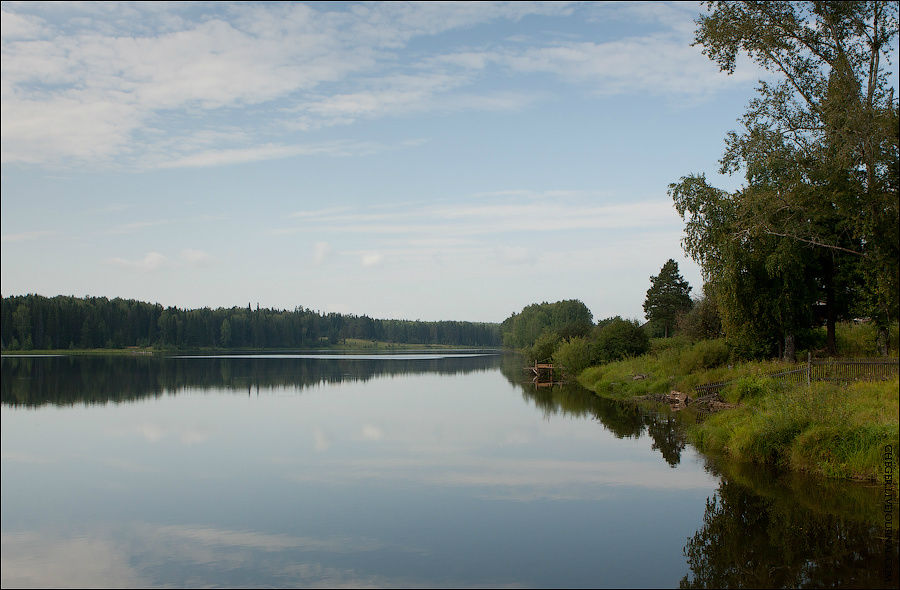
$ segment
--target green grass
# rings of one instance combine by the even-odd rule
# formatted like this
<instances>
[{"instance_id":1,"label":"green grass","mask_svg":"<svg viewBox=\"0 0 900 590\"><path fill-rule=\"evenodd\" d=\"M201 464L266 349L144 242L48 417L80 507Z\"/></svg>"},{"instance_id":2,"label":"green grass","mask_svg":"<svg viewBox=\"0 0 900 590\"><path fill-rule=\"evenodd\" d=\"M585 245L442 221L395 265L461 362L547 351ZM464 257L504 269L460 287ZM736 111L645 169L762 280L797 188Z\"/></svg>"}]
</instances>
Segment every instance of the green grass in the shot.
<instances>
[{"instance_id":1,"label":"green grass","mask_svg":"<svg viewBox=\"0 0 900 590\"><path fill-rule=\"evenodd\" d=\"M876 331L875 326L869 323L865 324L856 324L848 322L841 322L836 325L835 332L836 349L839 356L852 357L863 357L880 356L876 343ZM900 332L897 322L890 327L888 341L890 353L895 357L898 351L898 336ZM822 331L824 337L824 327Z\"/></svg>"},{"instance_id":2,"label":"green grass","mask_svg":"<svg viewBox=\"0 0 900 590\"><path fill-rule=\"evenodd\" d=\"M703 452L721 454L740 461L766 464L836 478L877 481L884 470L883 451L886 445L893 445L893 469L896 474L898 441L898 379L885 382L860 382L849 385L823 383L771 389L746 399L739 408L721 412L690 428L688 438Z\"/></svg>"},{"instance_id":3,"label":"green grass","mask_svg":"<svg viewBox=\"0 0 900 590\"><path fill-rule=\"evenodd\" d=\"M729 363L728 349L722 340L702 341L693 344L673 339L668 339L675 342L661 342L654 340L651 344L651 351L644 355L589 368L579 374L578 381L585 387L603 396L618 399L625 399L653 393L668 393L671 389L690 393L698 385L750 376L760 376L785 369L791 365L776 361L746 362L733 365ZM646 376L636 380L634 376Z\"/></svg>"},{"instance_id":4,"label":"green grass","mask_svg":"<svg viewBox=\"0 0 900 590\"><path fill-rule=\"evenodd\" d=\"M898 435L898 381L878 382L860 382L850 385L815 383L811 385L790 385L768 378L768 374L796 367L779 361L730 362L724 341L704 341L693 343L677 338L652 340L650 352L642 356L588 368L577 379L583 386L604 397L623 400L676 390L692 394L695 386L712 382L735 381L721 392L721 396L739 407L720 412L689 428L688 437L700 451L750 463L767 464L795 471L842 479L877 480L884 471L883 448L893 444L893 469L897 474ZM837 326L838 354L850 357L877 356L874 326L844 323ZM891 353L897 355L897 324L890 331Z\"/></svg>"}]
</instances>

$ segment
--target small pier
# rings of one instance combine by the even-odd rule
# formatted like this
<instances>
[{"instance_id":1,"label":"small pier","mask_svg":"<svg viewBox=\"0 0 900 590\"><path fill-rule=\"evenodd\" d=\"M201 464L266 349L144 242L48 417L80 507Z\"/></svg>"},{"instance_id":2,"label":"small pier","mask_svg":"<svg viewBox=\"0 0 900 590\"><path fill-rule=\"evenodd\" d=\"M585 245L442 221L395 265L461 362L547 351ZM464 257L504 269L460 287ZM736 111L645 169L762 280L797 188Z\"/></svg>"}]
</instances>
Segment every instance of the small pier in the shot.
<instances>
[{"instance_id":1,"label":"small pier","mask_svg":"<svg viewBox=\"0 0 900 590\"><path fill-rule=\"evenodd\" d=\"M544 361L537 361L532 365L524 367L524 370L533 374L533 378L532 383L537 387L550 387L561 384L563 382L554 380L554 375L555 365L548 359Z\"/></svg>"},{"instance_id":2,"label":"small pier","mask_svg":"<svg viewBox=\"0 0 900 590\"><path fill-rule=\"evenodd\" d=\"M549 373L552 377L552 373L554 369L554 365L549 362L538 362L536 361L533 366L526 367L525 370L529 370L533 372L534 375L540 377L540 376Z\"/></svg>"}]
</instances>

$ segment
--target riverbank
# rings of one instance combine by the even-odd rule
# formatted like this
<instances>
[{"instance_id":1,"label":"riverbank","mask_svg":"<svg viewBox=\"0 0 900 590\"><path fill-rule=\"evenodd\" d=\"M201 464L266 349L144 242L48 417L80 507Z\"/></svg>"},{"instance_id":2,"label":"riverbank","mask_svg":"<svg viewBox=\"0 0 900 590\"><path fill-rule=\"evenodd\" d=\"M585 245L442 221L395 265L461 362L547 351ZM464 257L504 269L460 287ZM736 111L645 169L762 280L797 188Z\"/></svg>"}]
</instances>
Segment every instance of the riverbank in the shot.
<instances>
[{"instance_id":1,"label":"riverbank","mask_svg":"<svg viewBox=\"0 0 900 590\"><path fill-rule=\"evenodd\" d=\"M886 473L897 474L897 456L900 449L898 407L898 379L870 382L863 381L844 386L828 383L789 385L764 377L791 365L774 361L727 364L723 341L702 341L695 344L672 342L654 342L654 351L642 356L586 369L577 378L583 386L603 397L641 402L640 398L678 391L694 396L693 387L705 383L736 380L720 393L722 400L733 407L719 411L688 427L688 439L703 453L833 478L883 482Z\"/></svg>"}]
</instances>

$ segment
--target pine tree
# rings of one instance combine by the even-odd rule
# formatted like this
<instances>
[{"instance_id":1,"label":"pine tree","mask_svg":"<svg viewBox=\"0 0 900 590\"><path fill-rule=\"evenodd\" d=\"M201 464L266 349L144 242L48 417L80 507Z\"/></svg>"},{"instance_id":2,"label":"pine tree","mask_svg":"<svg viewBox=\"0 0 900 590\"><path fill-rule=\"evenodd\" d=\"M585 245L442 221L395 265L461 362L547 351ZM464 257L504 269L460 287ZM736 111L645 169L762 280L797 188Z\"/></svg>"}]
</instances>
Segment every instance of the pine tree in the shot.
<instances>
[{"instance_id":1,"label":"pine tree","mask_svg":"<svg viewBox=\"0 0 900 590\"><path fill-rule=\"evenodd\" d=\"M659 275L650 277L651 285L647 292L643 308L648 320L663 327L665 337L668 337L675 324L677 317L682 313L690 310L692 306L690 295L691 288L685 279L680 275L677 264L673 259L669 259L662 267Z\"/></svg>"}]
</instances>

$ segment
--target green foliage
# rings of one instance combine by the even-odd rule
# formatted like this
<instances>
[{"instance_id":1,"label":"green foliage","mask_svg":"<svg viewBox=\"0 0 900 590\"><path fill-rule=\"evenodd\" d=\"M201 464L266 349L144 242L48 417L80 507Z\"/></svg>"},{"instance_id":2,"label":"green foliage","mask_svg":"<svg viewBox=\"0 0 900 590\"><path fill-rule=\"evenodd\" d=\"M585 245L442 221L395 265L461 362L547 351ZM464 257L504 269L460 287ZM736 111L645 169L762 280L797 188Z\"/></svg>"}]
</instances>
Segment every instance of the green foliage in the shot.
<instances>
[{"instance_id":1,"label":"green foliage","mask_svg":"<svg viewBox=\"0 0 900 590\"><path fill-rule=\"evenodd\" d=\"M663 266L658 275L650 277L651 285L647 292L643 308L646 316L652 323L661 327L663 337L667 337L673 332L678 316L690 310L692 305L690 294L691 288L679 273L678 266L673 259L669 259Z\"/></svg>"},{"instance_id":2,"label":"green foliage","mask_svg":"<svg viewBox=\"0 0 900 590\"><path fill-rule=\"evenodd\" d=\"M562 342L562 338L555 332L549 330L540 335L533 345L527 351L526 356L529 362L545 362L552 358Z\"/></svg>"},{"instance_id":3,"label":"green foliage","mask_svg":"<svg viewBox=\"0 0 900 590\"><path fill-rule=\"evenodd\" d=\"M602 362L607 362L620 360L626 357L636 356L645 353L649 348L649 338L636 320L625 320L618 318L596 330L594 341L595 359Z\"/></svg>"},{"instance_id":4,"label":"green foliage","mask_svg":"<svg viewBox=\"0 0 900 590\"><path fill-rule=\"evenodd\" d=\"M593 326L591 312L580 300L564 300L553 303L544 302L527 306L519 313L515 313L501 323L500 330L503 345L511 348L524 349L532 346L543 333L551 331L566 339L574 337L587 335Z\"/></svg>"},{"instance_id":5,"label":"green foliage","mask_svg":"<svg viewBox=\"0 0 900 590\"><path fill-rule=\"evenodd\" d=\"M748 375L739 378L732 384L725 388L721 394L726 400L732 403L737 403L761 397L784 389L779 382L760 375Z\"/></svg>"},{"instance_id":6,"label":"green foliage","mask_svg":"<svg viewBox=\"0 0 900 590\"><path fill-rule=\"evenodd\" d=\"M882 452L886 444L898 446L898 380L884 382L858 382L848 386L824 383L778 387L760 380L741 380L741 387L732 390L732 395L742 399L743 406L714 415L690 430L689 437L703 451L722 453L743 461L772 464L831 477L877 480L883 469Z\"/></svg>"},{"instance_id":7,"label":"green foliage","mask_svg":"<svg viewBox=\"0 0 900 590\"><path fill-rule=\"evenodd\" d=\"M363 316L324 314L298 307L291 311L245 307L190 310L116 298L90 297L80 298L59 296L51 298L33 295L0 298L0 339L4 350L18 348L42 350L72 348L93 349L103 347L213 348L218 347L249 348L294 348L318 346L324 341L335 343L352 338L396 343L449 344L468 346L495 346L500 344L498 324L445 321L429 322L398 320L378 320Z\"/></svg>"},{"instance_id":8,"label":"green foliage","mask_svg":"<svg viewBox=\"0 0 900 590\"><path fill-rule=\"evenodd\" d=\"M594 348L591 342L587 338L581 337L575 337L566 342L562 343L552 357L554 364L558 364L567 375L577 375L593 363Z\"/></svg>"},{"instance_id":9,"label":"green foliage","mask_svg":"<svg viewBox=\"0 0 900 590\"><path fill-rule=\"evenodd\" d=\"M682 351L679 357L679 368L681 373L685 374L707 369L718 367L725 364L729 361L731 352L730 348L723 339L718 339L714 340L703 340L694 344L688 348Z\"/></svg>"},{"instance_id":10,"label":"green foliage","mask_svg":"<svg viewBox=\"0 0 900 590\"><path fill-rule=\"evenodd\" d=\"M721 164L723 173L744 172L746 186L730 194L709 186L702 175L687 176L670 186L670 194L686 223L684 248L703 268L705 279L714 285L724 333L739 356L766 356L779 350L785 358L793 357L799 335L823 319L829 326L850 315L853 302L858 300L879 328L879 346L885 352L888 326L897 316L900 287L900 217L898 213L898 111L886 66L898 32L898 3L852 2L708 2L708 13L699 17L695 40L724 71L732 72L741 53L776 74L775 80L761 83L742 120L742 130L729 133ZM810 312L819 301L824 302L824 312L819 320Z\"/></svg>"},{"instance_id":11,"label":"green foliage","mask_svg":"<svg viewBox=\"0 0 900 590\"><path fill-rule=\"evenodd\" d=\"M709 296L704 296L695 301L690 311L678 317L676 324L678 333L693 341L719 338L722 334L722 323L715 300Z\"/></svg>"},{"instance_id":12,"label":"green foliage","mask_svg":"<svg viewBox=\"0 0 900 590\"><path fill-rule=\"evenodd\" d=\"M878 326L871 322L860 323L846 322L837 323L836 330L837 351L840 356L849 357L865 357L878 356L883 352L880 346ZM898 350L898 323L894 322L889 328L888 352L896 355Z\"/></svg>"}]
</instances>

